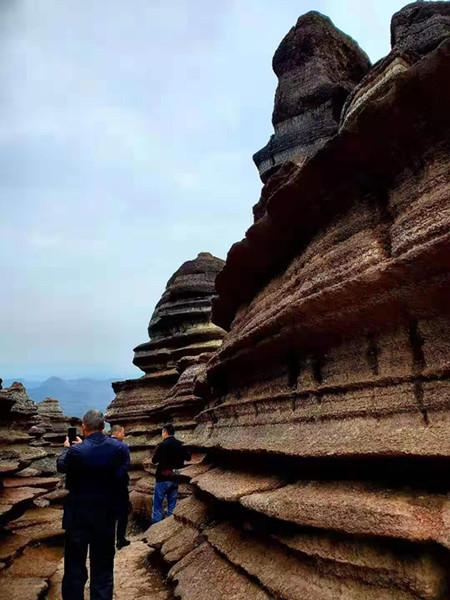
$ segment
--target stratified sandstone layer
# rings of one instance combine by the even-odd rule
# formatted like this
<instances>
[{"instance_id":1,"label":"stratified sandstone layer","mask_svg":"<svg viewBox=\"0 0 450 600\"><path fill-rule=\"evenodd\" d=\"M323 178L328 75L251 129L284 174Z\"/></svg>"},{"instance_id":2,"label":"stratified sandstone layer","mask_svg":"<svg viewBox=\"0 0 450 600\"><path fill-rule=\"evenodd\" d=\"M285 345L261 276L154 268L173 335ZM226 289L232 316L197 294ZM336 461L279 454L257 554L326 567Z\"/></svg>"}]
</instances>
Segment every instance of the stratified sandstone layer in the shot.
<instances>
[{"instance_id":1,"label":"stratified sandstone layer","mask_svg":"<svg viewBox=\"0 0 450 600\"><path fill-rule=\"evenodd\" d=\"M202 465L183 470L194 495L179 504L172 517L149 529L144 538L166 562L180 598L206 597L210 600L225 598L229 589L236 599L255 597L297 600L447 600L450 551L450 484L446 475L450 453L450 117L450 42L443 26L444 2L408 6L393 18L394 50L370 71L345 105L339 132L302 165L287 162L266 185L255 212L256 221L242 242L234 245L216 282L218 297L213 304L213 321L229 331L194 386L206 402L189 443L207 456ZM207 570L220 578L220 586L212 586ZM202 590L196 576L200 573L205 584Z\"/></svg>"},{"instance_id":2,"label":"stratified sandstone layer","mask_svg":"<svg viewBox=\"0 0 450 600\"><path fill-rule=\"evenodd\" d=\"M403 51L416 54L418 58L434 50L446 39L450 36L450 5L446 1L434 2L427 2L419 1L408 5L394 15L391 24L391 43L393 47L397 47Z\"/></svg>"},{"instance_id":3,"label":"stratified sandstone layer","mask_svg":"<svg viewBox=\"0 0 450 600\"><path fill-rule=\"evenodd\" d=\"M69 418L64 415L57 400L48 399L37 405L29 398L23 385L15 382L10 388L0 390L0 567L2 582L0 588L0 598L35 600L43 597L62 557L62 502L66 494L61 477L56 472L56 457L61 451L61 445L69 425L79 425L79 419Z\"/></svg>"},{"instance_id":4,"label":"stratified sandstone layer","mask_svg":"<svg viewBox=\"0 0 450 600\"><path fill-rule=\"evenodd\" d=\"M177 436L188 444L195 425L194 417L204 406L204 401L193 392L194 380L206 366L206 362L213 352L220 346L224 333L222 329L211 323L211 299L215 292L214 281L224 262L208 253L200 253L196 259L185 262L168 281L166 289L155 309L148 328L150 341L136 347L133 363L145 372L142 378L113 383L113 388L117 396L108 408L107 419L112 424L119 423L124 426L131 452L132 482L131 499L135 515L148 519L151 512L154 478L154 467L149 459L160 439L161 427L166 422L173 422L177 430ZM191 490L182 487L181 492L187 493Z\"/></svg>"},{"instance_id":5,"label":"stratified sandstone layer","mask_svg":"<svg viewBox=\"0 0 450 600\"><path fill-rule=\"evenodd\" d=\"M316 152L337 132L340 112L348 94L363 77L370 67L370 60L354 41L335 27L329 18L315 12L309 12L300 18L281 43L273 58L273 69L279 81L275 97L275 104L272 119L275 132L271 137L268 144L254 155L254 160L264 183L286 160L294 160L301 163Z\"/></svg>"}]
</instances>

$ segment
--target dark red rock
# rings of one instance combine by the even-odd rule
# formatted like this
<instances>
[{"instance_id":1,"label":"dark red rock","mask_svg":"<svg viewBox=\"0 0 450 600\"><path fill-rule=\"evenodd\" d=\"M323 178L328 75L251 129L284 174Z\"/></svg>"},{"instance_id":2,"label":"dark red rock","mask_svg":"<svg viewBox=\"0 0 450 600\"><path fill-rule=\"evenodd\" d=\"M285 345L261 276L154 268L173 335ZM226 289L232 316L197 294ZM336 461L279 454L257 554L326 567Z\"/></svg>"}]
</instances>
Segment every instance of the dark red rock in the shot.
<instances>
[{"instance_id":1,"label":"dark red rock","mask_svg":"<svg viewBox=\"0 0 450 600\"><path fill-rule=\"evenodd\" d=\"M316 152L337 132L341 110L347 96L353 88L363 77L371 66L367 56L351 38L336 28L329 18L315 12L309 12L299 18L296 24L282 41L273 58L273 69L279 80L272 119L275 131L268 144L253 157L264 183L287 160L302 161Z\"/></svg>"},{"instance_id":2,"label":"dark red rock","mask_svg":"<svg viewBox=\"0 0 450 600\"><path fill-rule=\"evenodd\" d=\"M424 55L436 49L442 42L450 37L450 4L444 1L430 2L419 1L407 5L393 16L391 24L391 41L392 47L396 47L402 51L414 53L419 57Z\"/></svg>"}]
</instances>

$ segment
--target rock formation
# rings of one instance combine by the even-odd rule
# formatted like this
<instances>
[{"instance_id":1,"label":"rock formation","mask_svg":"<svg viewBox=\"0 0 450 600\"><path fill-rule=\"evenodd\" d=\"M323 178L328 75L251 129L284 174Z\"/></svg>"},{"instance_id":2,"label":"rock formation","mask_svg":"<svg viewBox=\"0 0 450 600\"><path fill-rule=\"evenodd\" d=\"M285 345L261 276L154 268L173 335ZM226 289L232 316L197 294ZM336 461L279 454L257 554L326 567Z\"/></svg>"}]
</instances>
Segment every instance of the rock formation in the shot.
<instances>
[{"instance_id":1,"label":"rock formation","mask_svg":"<svg viewBox=\"0 0 450 600\"><path fill-rule=\"evenodd\" d=\"M294 160L300 163L314 154L337 132L341 110L346 98L355 85L359 83L370 67L370 60L354 41L335 27L330 19L316 12L309 12L298 19L297 23L282 41L273 58L273 69L279 81L275 97L275 104L272 119L275 132L271 137L268 144L254 155L254 160L264 183L287 160Z\"/></svg>"},{"instance_id":2,"label":"rock formation","mask_svg":"<svg viewBox=\"0 0 450 600\"><path fill-rule=\"evenodd\" d=\"M450 149L450 41L445 33L447 2L412 4L393 17L393 52L374 67L348 104L338 134L301 165L286 163L268 182L255 212L256 221L243 241L233 246L216 281L218 297L213 303L213 322L229 331L193 389L200 390L205 403L189 441L193 448L208 455L202 466L184 469L195 494L180 503L173 516L150 528L144 537L170 567L169 575L180 599L275 598L286 600L440 600L449 599L450 505L446 472L450 455L450 218L448 157Z\"/></svg>"},{"instance_id":3,"label":"rock formation","mask_svg":"<svg viewBox=\"0 0 450 600\"><path fill-rule=\"evenodd\" d=\"M416 2L406 6L393 16L391 26L391 36L392 50L388 56L378 62L352 91L346 101L341 116L341 124L346 124L369 99L372 101L384 95L392 84L395 77L408 70L410 66L419 60L425 55L438 47L444 40L450 36L450 7L447 2Z\"/></svg>"},{"instance_id":4,"label":"rock formation","mask_svg":"<svg viewBox=\"0 0 450 600\"><path fill-rule=\"evenodd\" d=\"M55 442L63 442L70 426L78 426L80 429L80 419L68 417L64 414L58 400L53 398L47 398L37 404L38 416L45 424L46 432L43 436L45 440Z\"/></svg>"},{"instance_id":5,"label":"rock formation","mask_svg":"<svg viewBox=\"0 0 450 600\"><path fill-rule=\"evenodd\" d=\"M167 421L175 423L179 437L188 443L195 424L194 417L205 404L193 393L193 380L205 366L206 361L221 342L224 332L211 322L211 299L215 291L214 281L224 262L208 253L200 253L196 259L184 263L169 280L165 291L154 311L148 329L150 341L136 347L133 363L146 373L142 378L113 383L113 388L117 396L107 410L107 419L112 424L124 424L132 459L132 489L131 498L135 515L148 519L151 509L154 480L154 468L149 459L160 438L161 427ZM182 493L190 491L182 486Z\"/></svg>"},{"instance_id":6,"label":"rock formation","mask_svg":"<svg viewBox=\"0 0 450 600\"><path fill-rule=\"evenodd\" d=\"M62 412L57 400L49 399L38 405L29 398L23 385L15 382L10 388L0 390L0 544L1 598L34 600L42 597L49 585L49 580L57 568L62 556L62 501L66 493L61 479L56 472L56 457L61 451L61 445L54 442L62 442L68 424L77 424L80 420L67 418Z\"/></svg>"},{"instance_id":7,"label":"rock formation","mask_svg":"<svg viewBox=\"0 0 450 600\"><path fill-rule=\"evenodd\" d=\"M436 2L427 2L419 1L407 5L393 16L391 24L391 45L403 51L416 54L418 58L434 50L446 39L450 36L450 5L446 1Z\"/></svg>"}]
</instances>

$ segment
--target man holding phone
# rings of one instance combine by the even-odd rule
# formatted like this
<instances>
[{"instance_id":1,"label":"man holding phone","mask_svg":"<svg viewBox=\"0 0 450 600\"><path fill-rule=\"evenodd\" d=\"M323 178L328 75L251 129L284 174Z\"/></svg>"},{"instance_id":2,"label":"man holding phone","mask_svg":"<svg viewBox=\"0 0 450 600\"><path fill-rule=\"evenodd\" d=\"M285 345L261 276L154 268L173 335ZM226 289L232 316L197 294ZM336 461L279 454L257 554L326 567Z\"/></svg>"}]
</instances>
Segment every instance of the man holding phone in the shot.
<instances>
[{"instance_id":1,"label":"man holding phone","mask_svg":"<svg viewBox=\"0 0 450 600\"><path fill-rule=\"evenodd\" d=\"M58 471L67 475L66 486L69 492L64 509L63 526L65 533L64 575L62 585L62 600L84 600L84 589L88 576L86 565L87 554L89 547L90 567L90 600L113 600L113 570L115 547L115 525L119 502L118 492L119 488L118 482L122 480L129 464L123 447L104 435L105 420L103 414L97 410L90 410L83 416L82 429L84 440L77 436L73 442L66 438L63 452L57 462ZM73 430L69 435L73 440Z\"/></svg>"}]
</instances>

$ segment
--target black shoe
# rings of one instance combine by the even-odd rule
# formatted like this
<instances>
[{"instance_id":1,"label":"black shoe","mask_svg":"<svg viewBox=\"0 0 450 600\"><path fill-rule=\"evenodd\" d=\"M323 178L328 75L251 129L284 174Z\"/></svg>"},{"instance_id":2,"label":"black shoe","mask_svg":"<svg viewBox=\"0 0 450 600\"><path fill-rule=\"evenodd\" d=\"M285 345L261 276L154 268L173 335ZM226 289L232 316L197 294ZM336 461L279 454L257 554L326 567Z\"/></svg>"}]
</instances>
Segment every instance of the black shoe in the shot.
<instances>
[{"instance_id":1,"label":"black shoe","mask_svg":"<svg viewBox=\"0 0 450 600\"><path fill-rule=\"evenodd\" d=\"M118 541L116 546L118 550L119 550L124 547L129 546L131 542L128 540L124 538L125 539L121 540Z\"/></svg>"}]
</instances>

